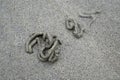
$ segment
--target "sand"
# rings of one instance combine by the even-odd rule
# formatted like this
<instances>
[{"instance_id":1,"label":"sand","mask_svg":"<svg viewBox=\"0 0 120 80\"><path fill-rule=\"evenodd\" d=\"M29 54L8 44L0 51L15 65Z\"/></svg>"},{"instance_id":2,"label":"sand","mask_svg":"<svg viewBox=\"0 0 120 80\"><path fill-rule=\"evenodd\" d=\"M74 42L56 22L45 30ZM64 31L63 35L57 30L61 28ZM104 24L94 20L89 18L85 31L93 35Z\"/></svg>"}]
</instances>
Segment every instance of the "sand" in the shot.
<instances>
[{"instance_id":1,"label":"sand","mask_svg":"<svg viewBox=\"0 0 120 80\"><path fill-rule=\"evenodd\" d=\"M120 80L120 0L0 0L0 80ZM34 53L30 55L25 52L25 43L30 34L34 33L38 33L41 32L46 32L52 35L56 35L60 39L62 43L61 47L61 51L58 62L53 63L42 62L38 60L37 55L38 52L37 45L34 49ZM82 25L82 28L86 28L82 38L77 39L72 35L70 31L66 30L65 25L65 21L66 17L72 17ZM84 12L93 12L98 10L102 12L93 16L97 18L93 22L90 27L89 25L92 19L85 18L81 18L78 16Z\"/></svg>"}]
</instances>

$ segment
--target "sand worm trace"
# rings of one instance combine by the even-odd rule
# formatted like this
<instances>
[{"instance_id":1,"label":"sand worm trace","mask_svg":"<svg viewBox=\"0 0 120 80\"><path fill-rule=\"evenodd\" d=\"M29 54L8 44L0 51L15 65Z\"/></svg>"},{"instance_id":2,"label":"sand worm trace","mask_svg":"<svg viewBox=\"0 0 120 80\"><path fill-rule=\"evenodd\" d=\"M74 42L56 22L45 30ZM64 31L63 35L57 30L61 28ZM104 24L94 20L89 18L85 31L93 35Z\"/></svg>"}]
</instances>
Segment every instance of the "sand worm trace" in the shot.
<instances>
[{"instance_id":1,"label":"sand worm trace","mask_svg":"<svg viewBox=\"0 0 120 80\"><path fill-rule=\"evenodd\" d=\"M93 20L89 23L90 28L91 26L96 19L95 15L98 14L102 13L100 12L102 11L94 11L92 12L85 12L81 14L79 14L79 17L82 18L88 18Z\"/></svg>"},{"instance_id":2,"label":"sand worm trace","mask_svg":"<svg viewBox=\"0 0 120 80\"><path fill-rule=\"evenodd\" d=\"M56 39L57 40L53 40L53 43L52 41L50 45L45 47L42 52L43 53L39 53L38 56L38 58L42 61L46 61L55 62L58 58L58 54L59 56L60 51L57 52L56 50L60 47L58 46L62 44L61 43L60 41Z\"/></svg>"},{"instance_id":3,"label":"sand worm trace","mask_svg":"<svg viewBox=\"0 0 120 80\"><path fill-rule=\"evenodd\" d=\"M42 39L45 45L42 51L39 50L38 56L38 59L42 61L44 61L55 62L58 58L58 56L60 52L59 48L60 46L58 45L61 45L60 39L59 41L56 36L51 37L46 33L34 33L31 35L30 36L28 40L25 45L26 48L25 49L26 52L30 54L33 53L33 49L34 45L38 44L38 48L40 49L41 48L40 44L41 46L41 40L39 39Z\"/></svg>"},{"instance_id":4,"label":"sand worm trace","mask_svg":"<svg viewBox=\"0 0 120 80\"><path fill-rule=\"evenodd\" d=\"M66 29L67 29L71 31L72 31L72 32L74 36L74 37L79 38L81 38L83 34L84 30L84 29L81 28L80 24L76 22L71 18L70 18L66 20L65 19L65 23Z\"/></svg>"},{"instance_id":5,"label":"sand worm trace","mask_svg":"<svg viewBox=\"0 0 120 80\"><path fill-rule=\"evenodd\" d=\"M33 48L36 43L37 43L36 38L38 37L42 37L43 35L43 33L37 33L39 34L33 33L34 34L30 35L28 40L26 41L25 46L25 51L30 54L33 53Z\"/></svg>"}]
</instances>

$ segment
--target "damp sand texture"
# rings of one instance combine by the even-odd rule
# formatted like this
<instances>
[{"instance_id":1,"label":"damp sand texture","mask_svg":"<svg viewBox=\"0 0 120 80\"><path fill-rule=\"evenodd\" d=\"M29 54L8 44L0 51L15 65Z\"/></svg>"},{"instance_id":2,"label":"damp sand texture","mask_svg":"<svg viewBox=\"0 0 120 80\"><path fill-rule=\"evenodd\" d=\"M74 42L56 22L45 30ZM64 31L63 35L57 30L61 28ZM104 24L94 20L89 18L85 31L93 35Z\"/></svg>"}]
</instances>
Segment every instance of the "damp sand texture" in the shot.
<instances>
[{"instance_id":1,"label":"damp sand texture","mask_svg":"<svg viewBox=\"0 0 120 80\"><path fill-rule=\"evenodd\" d=\"M0 0L0 80L120 80L120 0ZM56 35L62 43L60 55L58 60L54 63L45 63L38 60L37 57L38 51L37 46L34 46L34 54L27 54L25 51L25 43L29 35L33 33L39 33L42 32L51 34ZM71 32L65 28L65 22L66 16L75 20L81 25L81 27L85 29L85 32L81 38L77 39L73 36ZM93 12L98 10L102 12L99 14L95 14L95 19L93 23L91 18L81 18L80 15L84 13ZM89 27L89 25L92 21L92 23Z\"/></svg>"}]
</instances>

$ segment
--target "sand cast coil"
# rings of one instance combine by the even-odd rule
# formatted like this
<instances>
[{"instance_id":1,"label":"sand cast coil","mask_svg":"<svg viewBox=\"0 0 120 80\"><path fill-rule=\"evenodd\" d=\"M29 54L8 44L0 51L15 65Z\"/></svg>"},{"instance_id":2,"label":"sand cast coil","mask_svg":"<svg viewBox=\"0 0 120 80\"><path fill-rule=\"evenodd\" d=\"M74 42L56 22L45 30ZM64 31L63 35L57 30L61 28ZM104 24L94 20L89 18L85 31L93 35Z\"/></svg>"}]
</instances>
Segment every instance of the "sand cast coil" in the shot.
<instances>
[{"instance_id":1,"label":"sand cast coil","mask_svg":"<svg viewBox=\"0 0 120 80\"><path fill-rule=\"evenodd\" d=\"M28 42L27 40L25 47L26 45L25 51L30 54L33 53L33 47L37 44L39 49L42 48L40 47L42 42L44 42L44 47L41 52L40 50L39 50L38 57L39 60L44 61L53 62L57 61L60 51L60 47L61 43L60 40L58 40L56 36L51 36L53 37L49 36L46 32L45 34L43 33L34 33L31 35L30 36L28 40Z\"/></svg>"}]
</instances>

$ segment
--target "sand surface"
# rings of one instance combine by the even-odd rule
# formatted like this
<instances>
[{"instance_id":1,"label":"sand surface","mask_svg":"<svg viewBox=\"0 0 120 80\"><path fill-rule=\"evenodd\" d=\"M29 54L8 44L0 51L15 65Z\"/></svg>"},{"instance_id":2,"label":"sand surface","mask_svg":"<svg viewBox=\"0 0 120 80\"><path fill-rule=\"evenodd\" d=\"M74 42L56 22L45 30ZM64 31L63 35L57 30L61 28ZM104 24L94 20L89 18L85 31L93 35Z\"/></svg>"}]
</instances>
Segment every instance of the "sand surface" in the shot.
<instances>
[{"instance_id":1,"label":"sand surface","mask_svg":"<svg viewBox=\"0 0 120 80\"><path fill-rule=\"evenodd\" d=\"M120 0L0 0L0 80L120 80ZM57 35L60 40L61 40L62 44L61 49L61 53L57 62L53 64L40 62L37 58L38 51L36 46L34 50L34 54L29 55L25 51L25 43L29 35L33 33L38 33L40 32L46 32L52 35ZM76 39L65 27L65 20L66 16L71 17L78 21L86 31L81 39ZM96 19L91 26L88 25L91 19L81 18L78 16L83 12L93 12L97 10L101 11L101 13L96 15Z\"/></svg>"}]
</instances>

